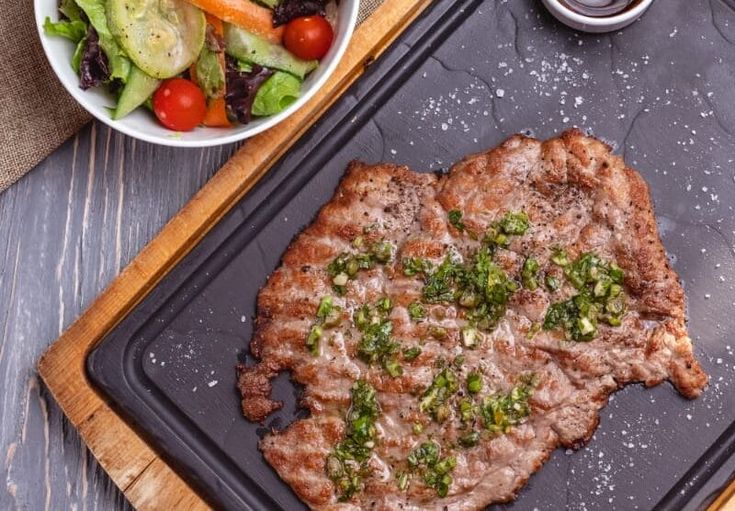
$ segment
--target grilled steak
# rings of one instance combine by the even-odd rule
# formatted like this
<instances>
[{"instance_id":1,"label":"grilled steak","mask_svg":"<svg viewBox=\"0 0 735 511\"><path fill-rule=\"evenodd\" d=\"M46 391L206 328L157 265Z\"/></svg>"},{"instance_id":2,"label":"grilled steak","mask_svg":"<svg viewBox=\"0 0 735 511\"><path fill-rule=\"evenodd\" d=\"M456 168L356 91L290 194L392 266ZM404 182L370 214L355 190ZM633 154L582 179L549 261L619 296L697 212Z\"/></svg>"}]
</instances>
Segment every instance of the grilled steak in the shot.
<instances>
[{"instance_id":1,"label":"grilled steak","mask_svg":"<svg viewBox=\"0 0 735 511\"><path fill-rule=\"evenodd\" d=\"M302 402L311 415L265 437L259 445L266 459L306 504L315 509L481 509L489 504L511 500L556 447L578 448L591 438L609 395L624 384L638 382L650 387L668 379L684 397L697 398L708 379L693 355L685 324L684 293L660 242L646 183L602 142L571 130L546 142L515 135L493 151L464 158L445 176L414 172L403 166L351 164L332 200L321 209L315 222L294 240L259 295L256 328L250 346L258 364L238 367L243 413L251 421L261 421L282 405L270 398L270 379L286 369L305 387Z\"/></svg>"}]
</instances>

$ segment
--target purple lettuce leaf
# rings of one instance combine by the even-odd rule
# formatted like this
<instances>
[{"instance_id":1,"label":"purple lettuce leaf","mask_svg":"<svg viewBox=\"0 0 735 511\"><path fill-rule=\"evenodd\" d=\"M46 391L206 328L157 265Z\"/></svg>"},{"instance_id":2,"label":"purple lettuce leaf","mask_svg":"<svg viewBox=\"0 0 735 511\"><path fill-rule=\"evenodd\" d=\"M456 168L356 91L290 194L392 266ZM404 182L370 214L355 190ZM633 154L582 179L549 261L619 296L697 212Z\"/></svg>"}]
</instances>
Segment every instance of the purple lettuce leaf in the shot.
<instances>
[{"instance_id":1,"label":"purple lettuce leaf","mask_svg":"<svg viewBox=\"0 0 735 511\"><path fill-rule=\"evenodd\" d=\"M230 114L235 117L241 123L246 124L251 120L252 114L252 105L259 87L273 74L273 71L258 65L252 65L250 71L240 71L237 60L227 56L226 75L226 93L225 97L226 105Z\"/></svg>"},{"instance_id":2,"label":"purple lettuce leaf","mask_svg":"<svg viewBox=\"0 0 735 511\"><path fill-rule=\"evenodd\" d=\"M88 29L79 67L80 73L80 88L86 90L92 87L96 87L106 82L110 79L110 74L109 65L107 57L100 47L99 42L99 37L96 31L90 24Z\"/></svg>"},{"instance_id":3,"label":"purple lettuce leaf","mask_svg":"<svg viewBox=\"0 0 735 511\"><path fill-rule=\"evenodd\" d=\"M275 27L285 24L295 18L314 15L325 15L325 0L283 0L274 8L273 23Z\"/></svg>"}]
</instances>

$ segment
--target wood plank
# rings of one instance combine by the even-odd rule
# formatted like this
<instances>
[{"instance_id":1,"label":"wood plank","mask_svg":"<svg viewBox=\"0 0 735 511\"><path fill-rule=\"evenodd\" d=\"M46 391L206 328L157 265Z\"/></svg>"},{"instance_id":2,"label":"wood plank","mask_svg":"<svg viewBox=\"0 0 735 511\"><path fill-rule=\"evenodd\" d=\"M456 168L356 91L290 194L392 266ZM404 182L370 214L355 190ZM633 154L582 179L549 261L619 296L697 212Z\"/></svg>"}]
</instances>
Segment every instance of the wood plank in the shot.
<instances>
[{"instance_id":1,"label":"wood plank","mask_svg":"<svg viewBox=\"0 0 735 511\"><path fill-rule=\"evenodd\" d=\"M125 495L138 511L157 510L163 509L195 511L211 509L206 502L190 489L186 482L182 479L160 458L156 458L125 491Z\"/></svg>"},{"instance_id":2,"label":"wood plank","mask_svg":"<svg viewBox=\"0 0 735 511\"><path fill-rule=\"evenodd\" d=\"M107 406L99 406L88 419L79 426L79 432L92 453L99 460L105 460L105 469L117 486L122 489L127 488L157 459L157 455L135 432L128 424L123 421Z\"/></svg>"},{"instance_id":3,"label":"wood plank","mask_svg":"<svg viewBox=\"0 0 735 511\"><path fill-rule=\"evenodd\" d=\"M429 5L430 0L388 0L365 22L358 28L340 64L322 89L300 110L276 127L248 141L140 253L110 286L40 359L38 367L42 379L73 425L79 429L95 456L117 485L121 487L133 505L138 508L187 508L204 505L194 493L110 407L92 387L86 376L84 366L87 353L107 332L117 324L260 178L363 71L365 66L380 54L400 33L405 27Z\"/></svg>"},{"instance_id":4,"label":"wood plank","mask_svg":"<svg viewBox=\"0 0 735 511\"><path fill-rule=\"evenodd\" d=\"M735 511L735 481L732 481L727 487L712 503L709 507L707 511Z\"/></svg>"}]
</instances>

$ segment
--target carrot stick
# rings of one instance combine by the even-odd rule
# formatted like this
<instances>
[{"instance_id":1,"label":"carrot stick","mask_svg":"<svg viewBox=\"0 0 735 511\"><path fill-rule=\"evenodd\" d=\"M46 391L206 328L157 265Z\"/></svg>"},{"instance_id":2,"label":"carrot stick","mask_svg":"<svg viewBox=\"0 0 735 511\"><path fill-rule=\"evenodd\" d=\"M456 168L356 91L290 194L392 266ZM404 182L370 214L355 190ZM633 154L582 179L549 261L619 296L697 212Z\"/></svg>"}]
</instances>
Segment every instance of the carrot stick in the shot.
<instances>
[{"instance_id":1,"label":"carrot stick","mask_svg":"<svg viewBox=\"0 0 735 511\"><path fill-rule=\"evenodd\" d=\"M250 0L187 0L192 4L225 22L237 25L251 32L272 42L281 43L284 27L273 28L273 16L271 10L257 4Z\"/></svg>"},{"instance_id":2,"label":"carrot stick","mask_svg":"<svg viewBox=\"0 0 735 511\"><path fill-rule=\"evenodd\" d=\"M213 98L208 103L206 112L203 121L203 125L210 127L230 127L231 125L226 113L226 104L224 98Z\"/></svg>"},{"instance_id":3,"label":"carrot stick","mask_svg":"<svg viewBox=\"0 0 735 511\"><path fill-rule=\"evenodd\" d=\"M224 29L223 22L221 19L209 13L205 13L206 22L213 27L215 33L220 36L223 36Z\"/></svg>"}]
</instances>

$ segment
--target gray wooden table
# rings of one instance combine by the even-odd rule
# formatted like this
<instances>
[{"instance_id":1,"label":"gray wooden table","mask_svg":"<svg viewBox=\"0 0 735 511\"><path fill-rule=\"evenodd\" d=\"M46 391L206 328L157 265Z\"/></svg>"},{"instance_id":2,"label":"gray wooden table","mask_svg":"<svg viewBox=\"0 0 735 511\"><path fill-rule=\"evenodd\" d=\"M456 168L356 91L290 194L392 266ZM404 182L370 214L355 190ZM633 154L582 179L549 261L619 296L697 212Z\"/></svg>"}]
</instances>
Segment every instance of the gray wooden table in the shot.
<instances>
[{"instance_id":1,"label":"gray wooden table","mask_svg":"<svg viewBox=\"0 0 735 511\"><path fill-rule=\"evenodd\" d=\"M35 365L41 354L93 301L132 259L234 152L235 145L194 151L159 147L133 140L99 123L91 123L12 187L0 195L0 345L0 442L6 491L0 491L0 509L57 510L125 509L129 505L93 458L37 376Z\"/></svg>"}]
</instances>

